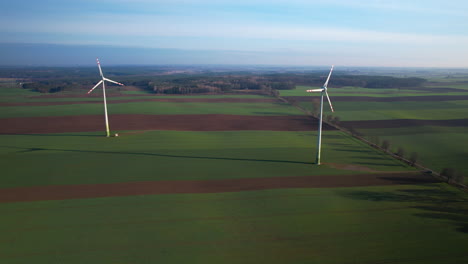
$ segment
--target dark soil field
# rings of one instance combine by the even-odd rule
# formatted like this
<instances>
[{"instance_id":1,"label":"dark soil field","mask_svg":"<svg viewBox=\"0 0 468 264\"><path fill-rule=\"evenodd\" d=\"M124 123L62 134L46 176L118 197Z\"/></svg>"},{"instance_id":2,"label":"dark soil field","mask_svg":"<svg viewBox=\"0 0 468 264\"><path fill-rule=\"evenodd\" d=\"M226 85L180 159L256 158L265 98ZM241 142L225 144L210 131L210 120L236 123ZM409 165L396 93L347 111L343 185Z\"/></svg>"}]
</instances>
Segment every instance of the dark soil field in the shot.
<instances>
[{"instance_id":1,"label":"dark soil field","mask_svg":"<svg viewBox=\"0 0 468 264\"><path fill-rule=\"evenodd\" d=\"M392 173L365 174L345 175L329 175L259 178L229 179L217 180L161 181L139 182L130 182L106 184L60 185L45 186L23 187L4 189L0 189L0 203L46 200L58 200L121 196L163 194L198 193L211 193L230 192L249 191L271 189L294 188L323 188L369 186L377 186L405 184L406 185L432 183L439 182L432 177L415 172L403 172L397 173Z\"/></svg>"},{"instance_id":2,"label":"dark soil field","mask_svg":"<svg viewBox=\"0 0 468 264\"><path fill-rule=\"evenodd\" d=\"M436 96L412 96L390 97L381 97L359 96L333 96L333 101L354 102L363 102L361 101L370 102L391 102L414 101L445 101L464 100L468 100L468 95L438 95ZM310 101L314 98L308 96L284 96L285 99L293 99L299 102Z\"/></svg>"},{"instance_id":3,"label":"dark soil field","mask_svg":"<svg viewBox=\"0 0 468 264\"><path fill-rule=\"evenodd\" d=\"M292 131L308 131L317 129L317 123L315 118L304 116L262 116L228 115L211 114L203 115L155 115L117 114L108 116L112 130L169 130L192 131L225 131L248 130ZM78 116L59 116L37 117L13 118L6 118L0 119L0 134L24 134L47 133L84 132L99 131L103 129L104 125L104 117L101 115L80 115ZM324 124L323 130L336 130L332 127Z\"/></svg>"},{"instance_id":4,"label":"dark soil field","mask_svg":"<svg viewBox=\"0 0 468 264\"><path fill-rule=\"evenodd\" d=\"M107 103L112 104L122 103L143 102L163 102L184 103L188 102L207 103L269 103L277 101L276 99L269 99L247 98L154 98L148 99L136 99L114 100L108 100ZM102 104L102 101L63 101L59 102L12 102L14 103L2 102L1 101L0 106L40 106L57 105L80 104Z\"/></svg>"},{"instance_id":5,"label":"dark soil field","mask_svg":"<svg viewBox=\"0 0 468 264\"><path fill-rule=\"evenodd\" d=\"M381 128L397 128L404 127L427 126L436 126L459 127L468 127L468 119L457 119L435 120L407 119L392 119L390 120L373 120L351 121L341 121L340 125L344 127L359 127L360 129Z\"/></svg>"}]
</instances>

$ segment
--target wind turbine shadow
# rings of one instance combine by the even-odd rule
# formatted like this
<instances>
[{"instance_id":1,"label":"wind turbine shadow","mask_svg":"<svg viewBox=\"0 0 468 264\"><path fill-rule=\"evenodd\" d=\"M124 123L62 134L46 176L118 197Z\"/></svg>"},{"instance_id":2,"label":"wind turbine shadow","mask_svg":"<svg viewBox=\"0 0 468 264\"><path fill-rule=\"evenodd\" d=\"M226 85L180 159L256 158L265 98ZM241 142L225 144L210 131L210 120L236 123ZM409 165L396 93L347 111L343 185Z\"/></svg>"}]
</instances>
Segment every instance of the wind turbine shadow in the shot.
<instances>
[{"instance_id":1,"label":"wind turbine shadow","mask_svg":"<svg viewBox=\"0 0 468 264\"><path fill-rule=\"evenodd\" d=\"M28 134L20 133L22 134L10 133L0 133L0 137L2 135L21 136L38 136L42 137L46 136L61 137L106 137L102 133L98 135L99 134L90 135L92 134L87 135L83 134L45 134Z\"/></svg>"},{"instance_id":2,"label":"wind turbine shadow","mask_svg":"<svg viewBox=\"0 0 468 264\"><path fill-rule=\"evenodd\" d=\"M47 148L28 148L20 147L4 146L0 146L4 148L21 149L18 153L30 152L35 151L54 151L77 152L87 153L108 154L136 155L161 157L174 158L201 159L218 160L241 161L262 162L284 163L297 164L312 165L317 164L314 162L291 161L283 160L259 159L238 158L220 157L201 156L179 155L166 154L156 153L132 152L127 152L115 151L117 152L109 151L82 150L61 149Z\"/></svg>"}]
</instances>

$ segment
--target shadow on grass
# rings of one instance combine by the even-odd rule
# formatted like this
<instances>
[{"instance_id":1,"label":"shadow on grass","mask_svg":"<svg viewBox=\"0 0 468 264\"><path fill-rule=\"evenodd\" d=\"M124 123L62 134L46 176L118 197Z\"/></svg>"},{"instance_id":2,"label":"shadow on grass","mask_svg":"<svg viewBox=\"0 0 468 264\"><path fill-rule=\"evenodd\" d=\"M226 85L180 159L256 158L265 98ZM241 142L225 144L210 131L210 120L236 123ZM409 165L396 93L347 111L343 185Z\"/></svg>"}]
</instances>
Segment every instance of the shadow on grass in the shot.
<instances>
[{"instance_id":1,"label":"shadow on grass","mask_svg":"<svg viewBox=\"0 0 468 264\"><path fill-rule=\"evenodd\" d=\"M389 157L377 156L358 156L354 157L357 158L367 160L381 160L386 161L390 158Z\"/></svg>"},{"instance_id":2,"label":"shadow on grass","mask_svg":"<svg viewBox=\"0 0 468 264\"><path fill-rule=\"evenodd\" d=\"M0 137L1 135L18 136L38 136L42 137L47 136L51 137L51 136L55 137L59 136L57 137L105 137L105 135L104 133L100 134L24 134L6 133L0 133Z\"/></svg>"},{"instance_id":3,"label":"shadow on grass","mask_svg":"<svg viewBox=\"0 0 468 264\"><path fill-rule=\"evenodd\" d=\"M347 148L335 148L332 150L339 151L351 152L358 153L372 153L371 151L367 150L354 149L350 148L346 149Z\"/></svg>"},{"instance_id":4,"label":"shadow on grass","mask_svg":"<svg viewBox=\"0 0 468 264\"><path fill-rule=\"evenodd\" d=\"M177 155L154 153L144 153L134 152L104 151L82 150L59 149L51 148L28 148L20 147L4 146L0 146L4 148L19 149L18 153L30 152L39 151L54 151L75 152L86 153L109 154L117 154L132 155L153 156L157 157L178 158L199 159L218 160L241 161L264 162L287 163L298 164L313 165L317 163L313 162L290 161L284 160L271 160L255 159L237 158L219 157L197 156L181 155Z\"/></svg>"},{"instance_id":5,"label":"shadow on grass","mask_svg":"<svg viewBox=\"0 0 468 264\"><path fill-rule=\"evenodd\" d=\"M327 145L332 146L351 146L350 144L346 143L339 143L336 142L332 143L327 143Z\"/></svg>"},{"instance_id":6,"label":"shadow on grass","mask_svg":"<svg viewBox=\"0 0 468 264\"><path fill-rule=\"evenodd\" d=\"M340 195L351 199L372 201L379 202L393 202L410 203L409 208L419 209L421 211L414 215L424 218L438 219L451 222L459 232L468 233L468 195L459 190L444 189L447 187L431 187L427 189L404 189L391 192L357 191L340 191ZM390 179L401 183L405 185L405 180L401 181L401 179Z\"/></svg>"},{"instance_id":7,"label":"shadow on grass","mask_svg":"<svg viewBox=\"0 0 468 264\"><path fill-rule=\"evenodd\" d=\"M356 164L368 166L391 166L395 167L397 166L401 166L401 164L391 164L387 162L385 163L379 162L381 163L377 162L354 162L354 164ZM383 160L385 161L389 161L390 159L388 160Z\"/></svg>"},{"instance_id":8,"label":"shadow on grass","mask_svg":"<svg viewBox=\"0 0 468 264\"><path fill-rule=\"evenodd\" d=\"M398 177L394 176L390 177L378 177L378 178L392 182L393 184L402 185L410 185L421 184L434 183L438 183L442 182L440 181L435 178L430 176L422 177L418 175L414 177Z\"/></svg>"},{"instance_id":9,"label":"shadow on grass","mask_svg":"<svg viewBox=\"0 0 468 264\"><path fill-rule=\"evenodd\" d=\"M296 114L289 114L282 112L274 112L262 111L264 112L260 111L255 111L257 112L253 112L253 114L258 115L265 115L270 116L268 115L277 116L296 116Z\"/></svg>"}]
</instances>

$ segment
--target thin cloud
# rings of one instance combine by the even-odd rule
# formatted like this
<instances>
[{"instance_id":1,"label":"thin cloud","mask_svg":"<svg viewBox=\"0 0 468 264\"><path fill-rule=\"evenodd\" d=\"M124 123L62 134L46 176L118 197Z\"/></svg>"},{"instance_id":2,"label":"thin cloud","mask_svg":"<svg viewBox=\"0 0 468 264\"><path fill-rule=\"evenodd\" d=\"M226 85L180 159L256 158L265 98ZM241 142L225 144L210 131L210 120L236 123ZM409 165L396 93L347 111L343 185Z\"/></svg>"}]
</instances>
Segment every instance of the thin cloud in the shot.
<instances>
[{"instance_id":1,"label":"thin cloud","mask_svg":"<svg viewBox=\"0 0 468 264\"><path fill-rule=\"evenodd\" d=\"M244 23L228 22L213 23L209 21L193 21L184 17L164 16L120 15L98 15L85 19L77 18L59 23L54 20L48 20L33 22L19 22L13 27L2 25L0 29L4 31L36 32L49 33L68 33L127 36L132 37L199 37L222 38L267 39L294 41L333 42L356 43L372 43L418 45L468 45L468 36L458 35L446 35L412 34L331 27L311 26L300 26L290 25L286 26L276 25L263 25L259 23L252 25Z\"/></svg>"}]
</instances>

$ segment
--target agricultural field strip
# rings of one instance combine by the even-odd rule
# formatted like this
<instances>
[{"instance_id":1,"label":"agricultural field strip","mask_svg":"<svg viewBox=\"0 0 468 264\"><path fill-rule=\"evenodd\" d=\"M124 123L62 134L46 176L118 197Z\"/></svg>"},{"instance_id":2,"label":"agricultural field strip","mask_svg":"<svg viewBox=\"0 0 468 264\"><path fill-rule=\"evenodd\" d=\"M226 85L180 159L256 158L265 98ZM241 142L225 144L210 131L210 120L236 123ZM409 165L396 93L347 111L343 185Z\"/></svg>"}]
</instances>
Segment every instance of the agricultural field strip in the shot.
<instances>
[{"instance_id":1,"label":"agricultural field strip","mask_svg":"<svg viewBox=\"0 0 468 264\"><path fill-rule=\"evenodd\" d=\"M332 115L339 117L341 121L363 121L382 120L405 119L428 120L441 120L462 119L466 119L467 115L463 106L453 104L447 108L440 106L438 108L436 102L433 108L421 109L416 109L412 106L408 106L408 109L404 109L405 105L399 108L399 103L395 103L395 107L391 109L385 109L371 108L375 104L386 104L384 103L367 103L363 102L357 103L344 103L349 105L351 109L347 109L346 105L342 106L340 102L334 104L335 111ZM303 102L298 105L312 112L313 108L311 103ZM325 115L331 115L331 112L326 109ZM387 105L391 107L391 102Z\"/></svg>"},{"instance_id":2,"label":"agricultural field strip","mask_svg":"<svg viewBox=\"0 0 468 264\"><path fill-rule=\"evenodd\" d=\"M116 114L142 114L165 115L196 114L222 114L245 115L297 115L302 114L298 109L291 107L287 103L273 102L247 103L243 102L235 103L204 103L182 102L133 102L127 103L108 104L109 115ZM10 106L0 107L0 118L25 117L50 116L83 115L102 114L103 110L102 104L96 103L91 104L78 104L58 105L36 106Z\"/></svg>"},{"instance_id":3,"label":"agricultural field strip","mask_svg":"<svg viewBox=\"0 0 468 264\"><path fill-rule=\"evenodd\" d=\"M124 135L111 139L103 138L100 133L39 134L33 135L0 135L1 166L5 172L0 181L0 187L5 188L28 186L111 183L135 181L176 180L202 180L296 176L313 175L357 174L370 171L381 172L391 171L395 172L410 171L414 169L338 131L328 131L324 137L324 147L328 150L323 152L324 158L333 157L334 166L325 165L318 167L312 162L314 150L314 132L241 131L203 132L171 131L147 131L142 133ZM339 168L338 164L350 164L361 165L350 168ZM19 166L27 159L29 166Z\"/></svg>"},{"instance_id":4,"label":"agricultural field strip","mask_svg":"<svg viewBox=\"0 0 468 264\"><path fill-rule=\"evenodd\" d=\"M426 102L454 101L461 101L468 100L468 95L440 95L408 96L410 97L402 96L383 97L367 96L361 96L355 95L351 96L347 95L334 94L333 97L335 103L337 101L342 102L361 102L359 101L368 102L419 102L417 103ZM301 102L303 101L307 101L309 102L313 100L310 96L283 96L283 98L290 99Z\"/></svg>"},{"instance_id":5,"label":"agricultural field strip","mask_svg":"<svg viewBox=\"0 0 468 264\"><path fill-rule=\"evenodd\" d=\"M176 256L186 256L179 261L185 261L187 256L199 256L204 260L222 261L225 257L231 263L239 263L257 256L259 251L264 252L269 263L283 263L287 261L327 261L331 263L345 263L353 253L358 252L361 263L374 263L412 261L428 263L458 263L467 238L456 231L457 224L463 224L462 220L452 220L460 213L452 213L448 216L443 215L443 209L430 204L440 200L450 210L463 211L462 198L450 200L457 195L434 185L422 186L401 185L381 187L318 189L291 189L209 194L189 194L140 196L1 204L0 211L6 216L2 218L4 251L0 256L0 260L23 262L34 259L36 263L49 263L58 258L68 263L74 259L99 259L99 263L113 263L116 255L120 258L129 251L143 261L148 259L174 261ZM432 244L437 241L438 248L442 244L449 247L442 252ZM362 249L372 249L372 254L362 254ZM428 217L427 214L438 214L440 218ZM36 243L38 236L46 243ZM154 250L155 246L162 251Z\"/></svg>"},{"instance_id":6,"label":"agricultural field strip","mask_svg":"<svg viewBox=\"0 0 468 264\"><path fill-rule=\"evenodd\" d=\"M313 118L302 115L256 115L196 114L188 115L184 114L162 115L152 115L138 114L134 115L126 114L114 114L109 117L113 130L172 130L195 131L227 131L250 130L294 131L307 131L317 126L317 122ZM81 132L100 131L102 128L102 115L71 115L67 116L53 116L10 118L0 118L0 134L31 134L52 133ZM334 130L336 129L326 124L323 130Z\"/></svg>"},{"instance_id":7,"label":"agricultural field strip","mask_svg":"<svg viewBox=\"0 0 468 264\"><path fill-rule=\"evenodd\" d=\"M362 129L376 128L379 129L409 127L433 126L454 127L468 127L468 118L464 119L457 119L435 120L411 119L400 119L378 120L368 120L346 121L341 121L339 125L346 127L350 127Z\"/></svg>"},{"instance_id":8,"label":"agricultural field strip","mask_svg":"<svg viewBox=\"0 0 468 264\"><path fill-rule=\"evenodd\" d=\"M59 185L28 187L21 187L6 189L0 189L0 203L48 200L60 200L118 196L144 195L186 193L214 193L247 191L270 189L307 188L323 188L369 186L376 186L410 184L418 184L437 183L438 181L430 176L422 175L418 172L411 171L409 172L390 172L374 174L326 175L298 176L263 178L252 178L194 181L189 180L183 181L172 181L134 182L92 185Z\"/></svg>"},{"instance_id":9,"label":"agricultural field strip","mask_svg":"<svg viewBox=\"0 0 468 264\"><path fill-rule=\"evenodd\" d=\"M123 103L142 102L159 102L188 103L192 102L197 103L197 102L202 103L261 103L274 102L278 99L270 98L154 98L152 99L123 99L109 100L108 103L111 104ZM0 107L9 106L39 106L56 105L79 104L91 104L95 103L102 104L102 98L99 98L99 100L77 101L44 101L22 102L0 102Z\"/></svg>"},{"instance_id":10,"label":"agricultural field strip","mask_svg":"<svg viewBox=\"0 0 468 264\"><path fill-rule=\"evenodd\" d=\"M418 90L417 88L411 89L403 89L399 90L395 88L392 89L378 88L344 87L339 88L329 87L329 93L334 95L353 96L387 97L393 97L406 96L410 97L417 96L434 96L453 95L466 96L468 91L468 85L463 86L423 87ZM314 93L307 93L306 90L311 89L317 89L321 87L303 86L297 86L297 88L293 90L280 90L281 96L318 96Z\"/></svg>"},{"instance_id":11,"label":"agricultural field strip","mask_svg":"<svg viewBox=\"0 0 468 264\"><path fill-rule=\"evenodd\" d=\"M206 95L208 94L192 95L164 95L148 93L136 95L132 94L117 94L111 93L106 95L109 101L115 100L130 99L223 99L230 98L249 99L253 99L272 98L267 96L261 95L237 94L214 94ZM27 97L23 97L23 99L31 100L44 101L68 101L81 100L79 101L88 100L102 100L102 94L97 91L97 92L89 95L85 94L61 94L53 95L55 94L38 95L35 93L31 94L30 92Z\"/></svg>"}]
</instances>

